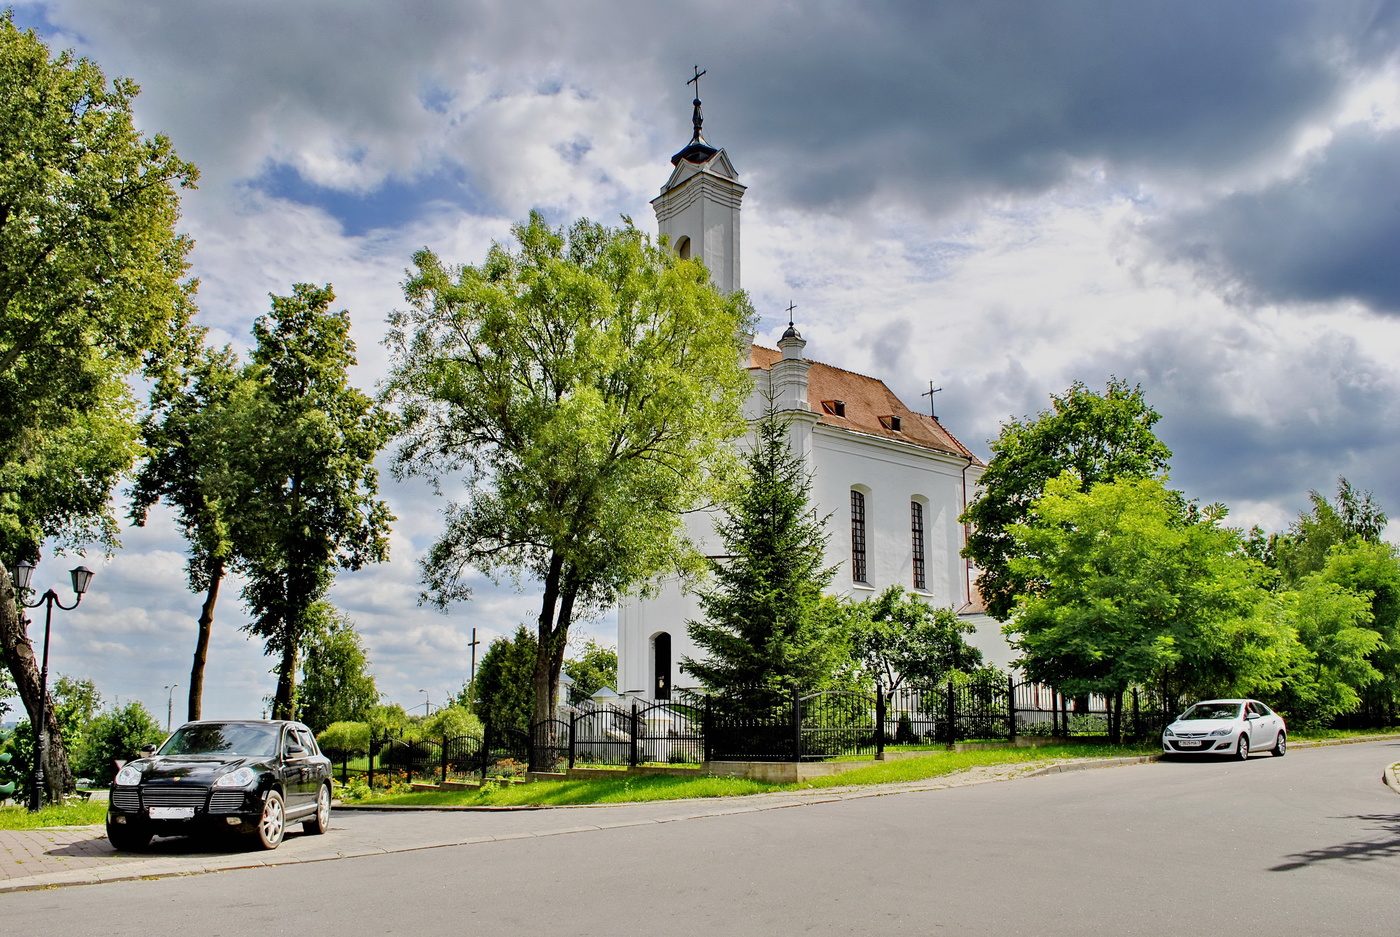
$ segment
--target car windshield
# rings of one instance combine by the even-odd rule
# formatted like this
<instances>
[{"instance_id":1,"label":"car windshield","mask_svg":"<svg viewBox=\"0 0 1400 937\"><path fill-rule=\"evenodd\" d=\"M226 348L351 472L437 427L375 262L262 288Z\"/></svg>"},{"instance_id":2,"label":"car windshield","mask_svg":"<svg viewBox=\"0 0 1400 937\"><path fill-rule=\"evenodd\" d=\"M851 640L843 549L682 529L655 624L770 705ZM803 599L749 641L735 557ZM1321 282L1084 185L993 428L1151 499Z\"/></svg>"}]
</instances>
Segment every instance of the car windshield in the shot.
<instances>
[{"instance_id":1,"label":"car windshield","mask_svg":"<svg viewBox=\"0 0 1400 937\"><path fill-rule=\"evenodd\" d=\"M1213 702L1195 704L1180 718L1184 721L1205 720L1230 720L1239 718L1242 703L1225 703Z\"/></svg>"},{"instance_id":2,"label":"car windshield","mask_svg":"<svg viewBox=\"0 0 1400 937\"><path fill-rule=\"evenodd\" d=\"M279 726L234 723L226 724L206 724L188 725L180 728L161 748L157 754L166 755L270 756L276 753L279 731Z\"/></svg>"}]
</instances>

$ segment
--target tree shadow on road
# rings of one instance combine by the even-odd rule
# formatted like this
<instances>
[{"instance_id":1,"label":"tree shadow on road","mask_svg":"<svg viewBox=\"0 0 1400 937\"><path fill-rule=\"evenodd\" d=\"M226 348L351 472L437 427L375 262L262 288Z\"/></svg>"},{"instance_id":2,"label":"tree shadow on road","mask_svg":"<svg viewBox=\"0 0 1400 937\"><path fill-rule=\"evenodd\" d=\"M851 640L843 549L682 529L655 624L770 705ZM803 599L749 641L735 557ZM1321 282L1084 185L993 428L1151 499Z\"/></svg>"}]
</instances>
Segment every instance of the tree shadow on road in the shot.
<instances>
[{"instance_id":1,"label":"tree shadow on road","mask_svg":"<svg viewBox=\"0 0 1400 937\"><path fill-rule=\"evenodd\" d=\"M1369 861L1400 856L1400 815L1353 815L1334 819L1353 819L1375 824L1371 829L1390 834L1386 839L1366 841L1354 841L1292 854L1286 857L1293 860L1270 868L1269 871L1282 872L1295 870L1329 860L1358 861Z\"/></svg>"}]
</instances>

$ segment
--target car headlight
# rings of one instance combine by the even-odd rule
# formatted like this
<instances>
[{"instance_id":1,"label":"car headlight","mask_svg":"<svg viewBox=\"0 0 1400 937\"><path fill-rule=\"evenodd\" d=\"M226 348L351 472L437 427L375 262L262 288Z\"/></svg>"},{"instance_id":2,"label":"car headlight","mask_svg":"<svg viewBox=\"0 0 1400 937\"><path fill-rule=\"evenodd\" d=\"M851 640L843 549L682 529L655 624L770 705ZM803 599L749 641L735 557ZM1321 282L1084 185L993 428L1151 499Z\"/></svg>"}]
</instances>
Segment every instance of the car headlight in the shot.
<instances>
[{"instance_id":1,"label":"car headlight","mask_svg":"<svg viewBox=\"0 0 1400 937\"><path fill-rule=\"evenodd\" d=\"M1220 737L1229 735L1236 731L1232 728L1219 728L1221 729L1212 730L1209 734L1213 737Z\"/></svg>"},{"instance_id":2,"label":"car headlight","mask_svg":"<svg viewBox=\"0 0 1400 937\"><path fill-rule=\"evenodd\" d=\"M114 780L114 784L124 786L136 786L140 784L141 778L141 771L132 766L128 765L121 768Z\"/></svg>"},{"instance_id":3,"label":"car headlight","mask_svg":"<svg viewBox=\"0 0 1400 937\"><path fill-rule=\"evenodd\" d=\"M219 778L213 785L217 788L238 788L251 786L256 780L256 774L248 767L242 767Z\"/></svg>"},{"instance_id":4,"label":"car headlight","mask_svg":"<svg viewBox=\"0 0 1400 937\"><path fill-rule=\"evenodd\" d=\"M1171 727L1167 727L1163 733L1165 737L1174 737L1175 733L1173 731Z\"/></svg>"}]
</instances>

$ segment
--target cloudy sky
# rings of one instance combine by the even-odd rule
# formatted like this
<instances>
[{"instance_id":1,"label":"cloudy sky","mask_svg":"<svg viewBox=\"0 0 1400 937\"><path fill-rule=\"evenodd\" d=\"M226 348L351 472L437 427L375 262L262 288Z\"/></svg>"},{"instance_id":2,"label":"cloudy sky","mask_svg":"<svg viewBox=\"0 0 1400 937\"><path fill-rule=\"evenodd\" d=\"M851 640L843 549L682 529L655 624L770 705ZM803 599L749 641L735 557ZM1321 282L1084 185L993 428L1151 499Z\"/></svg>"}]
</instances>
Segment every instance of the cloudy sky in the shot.
<instances>
[{"instance_id":1,"label":"cloudy sky","mask_svg":"<svg viewBox=\"0 0 1400 937\"><path fill-rule=\"evenodd\" d=\"M1342 473L1400 516L1400 2L1374 0L1187 2L1179 0L966 0L743 2L420 0L14 0L16 22L142 85L136 116L146 133L165 132L203 174L183 203L204 322L218 339L246 349L251 321L295 281L330 282L355 321L361 387L371 388L386 369L381 339L412 251L426 245L453 262L475 262L533 208L560 224L578 216L655 225L649 206L689 133L690 67L702 66L707 139L727 149L746 184L743 275L772 343L791 300L811 358L882 377L913 406L934 379L943 423L979 454L1007 416L1034 413L1076 379L1100 387L1112 374L1139 383L1163 417L1158 431L1175 452L1172 481L1197 499L1229 503L1235 523L1281 529L1305 505L1308 489L1331 490ZM438 531L437 505L425 485L385 482L398 520L391 564L340 577L331 597L359 623L382 691L405 706L440 701L467 678L471 628L487 641L533 615L534 593L483 583L475 599L443 614L417 606L417 560ZM199 600L183 590L183 542L164 515L103 561L88 599L55 626L54 670L94 677L108 698L138 698L164 716L167 684L186 685ZM232 588L223 599L210 658L206 714L252 715L274 686L269 659L238 630L245 618ZM66 557L41 565L37 585L63 582ZM615 627L608 616L585 629L610 644Z\"/></svg>"}]
</instances>

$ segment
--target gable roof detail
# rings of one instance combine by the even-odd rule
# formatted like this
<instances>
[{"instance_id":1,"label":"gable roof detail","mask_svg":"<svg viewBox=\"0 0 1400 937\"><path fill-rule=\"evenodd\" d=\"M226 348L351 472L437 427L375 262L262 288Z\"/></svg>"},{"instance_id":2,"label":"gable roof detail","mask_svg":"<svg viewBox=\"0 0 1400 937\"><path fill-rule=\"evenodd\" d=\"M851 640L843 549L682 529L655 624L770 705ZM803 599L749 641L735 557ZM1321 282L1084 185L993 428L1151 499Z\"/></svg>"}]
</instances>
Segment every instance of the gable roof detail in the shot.
<instances>
[{"instance_id":1,"label":"gable roof detail","mask_svg":"<svg viewBox=\"0 0 1400 937\"><path fill-rule=\"evenodd\" d=\"M975 465L985 465L933 417L910 410L881 380L812 360L808 374L808 406L820 424L894 440L972 460ZM781 351L751 344L749 368L753 370L770 370L781 357ZM822 402L842 401L844 414L839 416ZM892 430L889 425L891 416L899 417L900 430Z\"/></svg>"}]
</instances>

